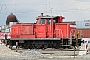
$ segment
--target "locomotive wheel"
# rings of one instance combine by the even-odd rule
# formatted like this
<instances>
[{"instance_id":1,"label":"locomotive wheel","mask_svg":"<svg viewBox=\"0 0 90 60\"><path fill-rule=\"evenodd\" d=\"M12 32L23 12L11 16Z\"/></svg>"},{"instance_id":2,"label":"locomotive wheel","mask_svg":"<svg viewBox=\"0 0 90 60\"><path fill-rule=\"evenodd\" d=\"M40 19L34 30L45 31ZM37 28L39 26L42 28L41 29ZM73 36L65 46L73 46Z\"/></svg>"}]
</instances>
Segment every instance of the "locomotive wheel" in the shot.
<instances>
[{"instance_id":1,"label":"locomotive wheel","mask_svg":"<svg viewBox=\"0 0 90 60\"><path fill-rule=\"evenodd\" d=\"M13 46L10 45L9 47L11 50Z\"/></svg>"},{"instance_id":2,"label":"locomotive wheel","mask_svg":"<svg viewBox=\"0 0 90 60\"><path fill-rule=\"evenodd\" d=\"M44 46L44 49L47 49L48 45L46 43Z\"/></svg>"},{"instance_id":3,"label":"locomotive wheel","mask_svg":"<svg viewBox=\"0 0 90 60\"><path fill-rule=\"evenodd\" d=\"M39 45L37 43L36 49L39 49Z\"/></svg>"},{"instance_id":4,"label":"locomotive wheel","mask_svg":"<svg viewBox=\"0 0 90 60\"><path fill-rule=\"evenodd\" d=\"M59 49L59 46L54 47L57 49Z\"/></svg>"},{"instance_id":5,"label":"locomotive wheel","mask_svg":"<svg viewBox=\"0 0 90 60\"><path fill-rule=\"evenodd\" d=\"M36 48L35 47L34 43L32 46L32 49Z\"/></svg>"}]
</instances>

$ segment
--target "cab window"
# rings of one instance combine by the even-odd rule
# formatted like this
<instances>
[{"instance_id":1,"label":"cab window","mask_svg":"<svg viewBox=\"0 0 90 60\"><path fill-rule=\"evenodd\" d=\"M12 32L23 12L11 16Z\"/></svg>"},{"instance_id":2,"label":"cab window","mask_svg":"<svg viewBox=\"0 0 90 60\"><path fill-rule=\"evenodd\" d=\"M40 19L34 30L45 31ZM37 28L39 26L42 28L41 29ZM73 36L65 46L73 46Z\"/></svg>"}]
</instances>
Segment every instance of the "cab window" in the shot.
<instances>
[{"instance_id":1,"label":"cab window","mask_svg":"<svg viewBox=\"0 0 90 60\"><path fill-rule=\"evenodd\" d=\"M40 19L38 23L39 24L45 24L46 19Z\"/></svg>"}]
</instances>

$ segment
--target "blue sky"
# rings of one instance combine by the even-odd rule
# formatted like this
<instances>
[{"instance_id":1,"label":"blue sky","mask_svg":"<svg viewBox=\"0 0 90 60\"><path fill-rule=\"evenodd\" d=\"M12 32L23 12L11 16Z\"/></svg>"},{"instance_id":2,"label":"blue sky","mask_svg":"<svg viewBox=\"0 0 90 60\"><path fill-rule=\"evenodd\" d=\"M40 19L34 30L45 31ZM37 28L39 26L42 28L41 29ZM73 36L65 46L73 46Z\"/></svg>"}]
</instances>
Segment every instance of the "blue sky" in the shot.
<instances>
[{"instance_id":1,"label":"blue sky","mask_svg":"<svg viewBox=\"0 0 90 60\"><path fill-rule=\"evenodd\" d=\"M64 21L77 21L90 20L90 0L85 0L87 1L83 0L0 0L0 25L5 25L6 21L5 23L7 16L12 12L15 16L16 14L16 16L20 22L35 22L36 17L42 13L43 11L44 15L52 15L56 16L57 15L61 15L65 17Z\"/></svg>"}]
</instances>

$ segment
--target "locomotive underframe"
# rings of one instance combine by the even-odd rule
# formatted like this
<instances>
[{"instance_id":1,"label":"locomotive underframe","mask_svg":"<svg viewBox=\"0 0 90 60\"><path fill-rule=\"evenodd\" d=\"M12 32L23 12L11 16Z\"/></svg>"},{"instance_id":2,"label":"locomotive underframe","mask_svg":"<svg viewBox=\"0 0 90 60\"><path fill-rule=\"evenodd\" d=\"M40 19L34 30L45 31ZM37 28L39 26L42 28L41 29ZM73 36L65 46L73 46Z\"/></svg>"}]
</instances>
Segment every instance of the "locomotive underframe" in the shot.
<instances>
[{"instance_id":1,"label":"locomotive underframe","mask_svg":"<svg viewBox=\"0 0 90 60\"><path fill-rule=\"evenodd\" d=\"M14 39L15 38L9 40L9 47L12 48L14 46L16 46L16 42L18 42L18 47L26 49L40 49L53 48L57 49L62 48L70 48L73 44L77 44L75 43L76 39L72 39L72 44L70 44L70 39L66 39L56 38L33 38L27 39L29 38L22 38L24 39L20 38L16 38ZM81 41L80 38L79 41ZM80 45L80 42L79 43Z\"/></svg>"}]
</instances>

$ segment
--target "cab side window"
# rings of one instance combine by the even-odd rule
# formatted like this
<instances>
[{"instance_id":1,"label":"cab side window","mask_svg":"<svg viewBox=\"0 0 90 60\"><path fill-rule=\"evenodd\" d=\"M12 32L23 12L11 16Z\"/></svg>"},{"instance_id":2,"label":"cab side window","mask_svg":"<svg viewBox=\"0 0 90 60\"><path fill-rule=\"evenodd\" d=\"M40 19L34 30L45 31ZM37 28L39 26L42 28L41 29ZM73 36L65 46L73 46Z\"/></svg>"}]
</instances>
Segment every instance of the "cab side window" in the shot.
<instances>
[{"instance_id":1,"label":"cab side window","mask_svg":"<svg viewBox=\"0 0 90 60\"><path fill-rule=\"evenodd\" d=\"M45 24L46 20L47 19L40 19L38 23L39 24Z\"/></svg>"}]
</instances>

